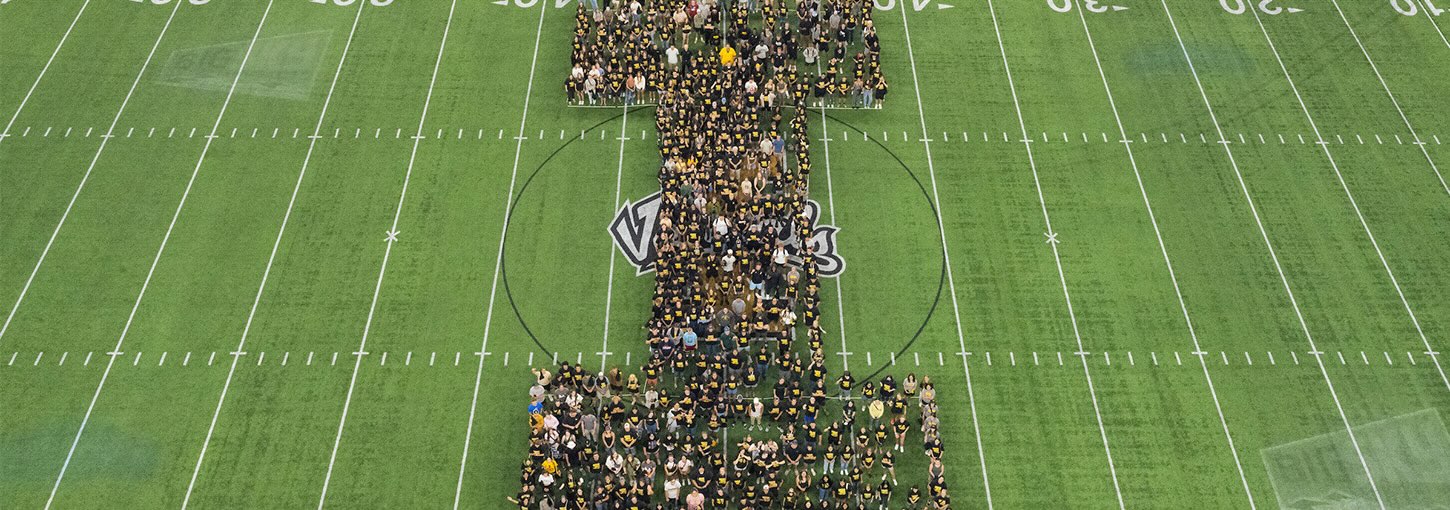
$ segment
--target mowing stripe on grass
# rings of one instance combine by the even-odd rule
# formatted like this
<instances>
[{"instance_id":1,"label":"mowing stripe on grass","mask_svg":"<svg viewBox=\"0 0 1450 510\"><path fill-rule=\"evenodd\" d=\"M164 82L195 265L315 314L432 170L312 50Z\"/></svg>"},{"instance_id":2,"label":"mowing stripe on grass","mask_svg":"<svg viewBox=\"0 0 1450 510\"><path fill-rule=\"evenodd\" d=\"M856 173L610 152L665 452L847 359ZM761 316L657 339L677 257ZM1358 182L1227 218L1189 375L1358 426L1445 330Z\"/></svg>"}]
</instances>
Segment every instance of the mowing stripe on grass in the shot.
<instances>
[{"instance_id":1,"label":"mowing stripe on grass","mask_svg":"<svg viewBox=\"0 0 1450 510\"><path fill-rule=\"evenodd\" d=\"M15 302L0 327L0 340L3 340L5 334L48 254L61 229L65 224L74 205L111 138L120 119L147 70L155 54L166 34L180 4L177 4L167 19L116 113L70 200L35 264ZM79 19L89 1L87 0L58 45L40 74L32 85L20 107L23 109L25 103L38 85L41 79ZM2 133L8 135L9 129L21 112L19 108ZM0 135L0 143L7 137Z\"/></svg>"},{"instance_id":2,"label":"mowing stripe on grass","mask_svg":"<svg viewBox=\"0 0 1450 510\"><path fill-rule=\"evenodd\" d=\"M1131 144L1124 141L1123 146L1145 205L1145 210L1150 221L1189 334L1196 352L1203 352L1197 333L1164 241ZM1257 507L1231 432L1206 361L1202 356L1198 356L1208 390L1212 398L1230 452L1247 498L1250 510ZM1106 75L1083 9L1078 9L1079 17L1108 101L1121 137L1127 139L1127 134L1116 101ZM1134 364L1131 350L1128 354L1130 365Z\"/></svg>"},{"instance_id":3,"label":"mowing stripe on grass","mask_svg":"<svg viewBox=\"0 0 1450 510\"><path fill-rule=\"evenodd\" d=\"M946 267L949 289L952 299L953 309L967 389L968 398L984 487L984 493L989 510L993 507L988 470L985 459L985 451L980 429L972 381L960 315L952 268L935 175L930 143L921 96L920 86L905 6L901 8L905 41L907 47L922 135L922 141L928 165L929 174L932 185L932 199L943 250L943 260Z\"/></svg>"},{"instance_id":4,"label":"mowing stripe on grass","mask_svg":"<svg viewBox=\"0 0 1450 510\"><path fill-rule=\"evenodd\" d=\"M88 7L90 0L85 0L43 67L32 84L27 91L13 115L3 130L0 130L0 144L3 144L4 140L9 137L11 129L58 54L68 39L77 23ZM0 329L0 335L3 335L3 329Z\"/></svg>"},{"instance_id":5,"label":"mowing stripe on grass","mask_svg":"<svg viewBox=\"0 0 1450 510\"><path fill-rule=\"evenodd\" d=\"M309 145L295 184L272 247L256 293L235 352L243 352L258 308L288 224L309 165L318 137L312 136L309 141ZM197 479L208 450L210 440L214 434L221 410L226 400L240 357L234 356L222 388L202 446L184 496L181 508L185 510L194 491ZM323 103L314 131L314 135L320 132L354 37L364 6L368 2L360 2L359 6ZM313 353L309 352L307 365L312 365Z\"/></svg>"},{"instance_id":6,"label":"mowing stripe on grass","mask_svg":"<svg viewBox=\"0 0 1450 510\"><path fill-rule=\"evenodd\" d=\"M1420 137L1405 113L1398 100L1388 85L1374 60L1370 55L1340 7L1337 0L1332 0L1332 4L1367 61L1411 135L1414 139L1414 144L1418 146L1433 172L1441 184L1445 192L1450 196L1450 188L1427 149L1424 142Z\"/></svg>"},{"instance_id":7,"label":"mowing stripe on grass","mask_svg":"<svg viewBox=\"0 0 1450 510\"><path fill-rule=\"evenodd\" d=\"M1407 299L1391 267L1376 238L1362 213L1357 201L1347 184L1333 155L1328 142L1324 140L1315 121L1290 73L1279 54L1260 18L1256 12L1255 17L1291 89L1294 93L1297 102L1315 136L1316 140L1331 167L1353 210L1396 292L1427 352L1435 352L1424 332L1416 314ZM1450 391L1450 380L1437 358L1432 358L1446 388ZM1425 150L1421 144L1421 151Z\"/></svg>"},{"instance_id":8,"label":"mowing stripe on grass","mask_svg":"<svg viewBox=\"0 0 1450 510\"><path fill-rule=\"evenodd\" d=\"M1004 67L1004 73L1007 79L1021 133L1022 141L1033 177L1039 203L1047 230L1047 242L1051 247L1078 350L1077 354L1083 367L1085 377L1106 457L1119 509L1124 509L1125 505L1102 415L1088 363L1086 350L1082 340L1059 252L1057 234L1053 229L1037 169L1031 138L1027 131L1016 88L1015 81L1012 76L1002 33L993 2L988 0L989 11L992 19Z\"/></svg>"},{"instance_id":9,"label":"mowing stripe on grass","mask_svg":"<svg viewBox=\"0 0 1450 510\"><path fill-rule=\"evenodd\" d=\"M398 225L404 205L415 164L419 146L424 137L422 133L429 111L433 94L457 5L457 0L450 2L450 8L443 32L417 127L393 219L385 240L385 248L364 327L357 351L361 353L366 352L366 346L383 284L392 249L398 240ZM334 469L337 454L343 434L363 357L358 354L353 368L330 456L317 507L320 510L325 506L327 494ZM386 362L386 352L381 361Z\"/></svg>"},{"instance_id":10,"label":"mowing stripe on grass","mask_svg":"<svg viewBox=\"0 0 1450 510\"><path fill-rule=\"evenodd\" d=\"M215 137L208 136L192 172L131 309L113 350L117 352L121 350L154 274L207 156ZM88 406L44 508L50 508L61 484L117 357L112 356L108 362ZM211 130L212 135L218 130L229 106L241 77L246 68L257 40L268 18L274 1L269 0L239 65ZM152 50L153 55L183 2L177 1ZM142 72L137 74L137 84L144 73L145 65ZM140 355L139 351L135 362L139 363ZM159 364L164 362L164 356Z\"/></svg>"},{"instance_id":11,"label":"mowing stripe on grass","mask_svg":"<svg viewBox=\"0 0 1450 510\"><path fill-rule=\"evenodd\" d=\"M531 60L529 76L523 101L523 106L519 128L519 133L516 137L516 152L512 167L511 177L505 204L499 244L495 264L486 316L484 334L479 352L487 352L487 348L502 259L511 212L514 189L516 183L524 139L523 134L526 126L530 101L537 63L545 13L549 8L547 3L541 2L536 38ZM455 510L460 506L461 493L470 447L483 371L484 357L480 356L472 394L454 499L452 507Z\"/></svg>"},{"instance_id":12,"label":"mowing stripe on grass","mask_svg":"<svg viewBox=\"0 0 1450 510\"><path fill-rule=\"evenodd\" d=\"M1269 237L1257 207L1247 186L1232 149L1210 100L1191 56L1187 51L1167 3L1162 3L1174 29L1193 79L1203 101L1207 113L1215 129L1248 206L1255 220L1258 230L1292 307L1298 322L1314 357L1341 419L1367 477L1382 509L1384 505L1344 409L1322 358L1323 353L1319 350L1305 319L1291 285L1283 269L1277 253ZM1255 10L1254 15L1271 48L1273 44ZM1299 362L1297 354L1291 351L1291 356L1297 366ZM1274 48L1276 60L1278 55Z\"/></svg>"}]
</instances>

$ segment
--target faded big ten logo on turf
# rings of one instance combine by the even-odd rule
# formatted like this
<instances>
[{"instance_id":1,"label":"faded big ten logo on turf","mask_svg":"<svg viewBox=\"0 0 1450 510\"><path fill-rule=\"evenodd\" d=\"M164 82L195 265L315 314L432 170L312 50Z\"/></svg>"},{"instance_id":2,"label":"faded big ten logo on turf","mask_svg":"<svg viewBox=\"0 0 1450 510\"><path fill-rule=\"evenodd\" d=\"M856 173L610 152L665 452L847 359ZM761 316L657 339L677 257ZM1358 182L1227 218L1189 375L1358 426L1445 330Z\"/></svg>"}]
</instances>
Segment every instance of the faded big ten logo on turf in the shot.
<instances>
[{"instance_id":1,"label":"faded big ten logo on turf","mask_svg":"<svg viewBox=\"0 0 1450 510\"><path fill-rule=\"evenodd\" d=\"M632 203L627 200L617 213L608 229L616 246L636 269L639 276L653 271L657 253L654 241L658 233L658 216L661 200L661 193L657 192ZM821 207L815 200L806 200L804 213L811 226L811 236L803 245L796 228L789 225L775 225L780 233L777 237L783 244L790 257L790 263L797 266L802 262L803 246L808 247L814 255L820 276L835 277L844 272L846 262L837 252L836 234L840 231L837 226L819 224Z\"/></svg>"}]
</instances>

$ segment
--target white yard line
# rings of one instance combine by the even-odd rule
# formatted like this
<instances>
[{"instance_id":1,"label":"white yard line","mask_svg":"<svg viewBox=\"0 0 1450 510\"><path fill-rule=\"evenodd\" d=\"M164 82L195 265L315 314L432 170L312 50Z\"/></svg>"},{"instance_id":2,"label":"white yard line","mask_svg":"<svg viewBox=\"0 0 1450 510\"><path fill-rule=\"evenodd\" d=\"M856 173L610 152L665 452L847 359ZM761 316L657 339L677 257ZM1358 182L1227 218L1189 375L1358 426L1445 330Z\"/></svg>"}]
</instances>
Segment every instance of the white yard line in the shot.
<instances>
[{"instance_id":1,"label":"white yard line","mask_svg":"<svg viewBox=\"0 0 1450 510\"><path fill-rule=\"evenodd\" d=\"M85 0L39 73L27 91L13 115L0 133L0 144L3 144L4 140L10 136L11 129L57 56L91 1Z\"/></svg>"},{"instance_id":2,"label":"white yard line","mask_svg":"<svg viewBox=\"0 0 1450 510\"><path fill-rule=\"evenodd\" d=\"M1298 322L1317 364L1362 467L1381 507L1384 505L1345 411L1322 358L1322 353L1314 340L1292 288L1272 243L1232 150L1232 142L1228 141L1194 63L1185 48L1184 55L1209 117L1214 126L1247 204L1255 220L1258 230L1296 316ZM1254 16L1276 58L1280 58L1255 9ZM1295 352L1291 351L1291 356L1297 365L1299 361ZM1163 2L1164 8L1172 21L1171 12L1167 8L1167 3ZM1175 32L1183 49L1181 35Z\"/></svg>"},{"instance_id":3,"label":"white yard line","mask_svg":"<svg viewBox=\"0 0 1450 510\"><path fill-rule=\"evenodd\" d=\"M1384 78L1374 60L1371 56L1346 17L1337 0L1331 0L1340 17L1382 86L1400 117L1406 126L1410 134L1414 139L1414 144L1418 146L1430 167L1442 186L1447 195L1450 195L1450 187L1441 173L1426 147L1427 143L1420 137ZM1447 386L1450 386L1450 381L1447 381ZM1315 136L1318 136L1317 127Z\"/></svg>"},{"instance_id":4,"label":"white yard line","mask_svg":"<svg viewBox=\"0 0 1450 510\"><path fill-rule=\"evenodd\" d=\"M599 353L601 360L600 371L605 370L609 354L609 343L610 321L612 309L612 294L617 254L618 251L611 241L609 248L609 261L606 300L604 315L602 346ZM621 127L619 139L618 162L616 177L616 186L611 214L617 212L620 206L624 157L625 141L629 140L627 132L628 105L624 105L621 117Z\"/></svg>"},{"instance_id":5,"label":"white yard line","mask_svg":"<svg viewBox=\"0 0 1450 510\"><path fill-rule=\"evenodd\" d=\"M67 205L8 314L4 322L0 327L0 340L2 340L21 304L67 219L74 205L111 138L120 119L147 70L179 7L179 3L173 9L126 94L111 123ZM3 132L6 136L0 136L0 142L7 138L10 128L21 113L18 108ZM64 43L89 1L87 0L62 39L61 44ZM31 86L20 108L22 108L39 83L44 71ZM44 69L48 68L62 47L58 44L47 63Z\"/></svg>"},{"instance_id":6,"label":"white yard line","mask_svg":"<svg viewBox=\"0 0 1450 510\"><path fill-rule=\"evenodd\" d=\"M317 508L321 510L325 505L328 492L350 407L368 340L392 250L397 241L398 227L415 164L419 146L424 138L423 131L431 104L431 98L435 88L458 0L452 0L432 71L416 132L414 136L409 158L394 215L385 240L385 249L378 273L363 330L355 356L355 365L352 371L321 491L319 497Z\"/></svg>"},{"instance_id":7,"label":"white yard line","mask_svg":"<svg viewBox=\"0 0 1450 510\"><path fill-rule=\"evenodd\" d=\"M820 108L821 127L824 158L827 193L830 219L832 225L838 225L836 218L833 191L833 185L831 169L830 148L830 136L825 108ZM838 275L835 279L837 301L838 305L838 320L841 342L842 370L849 370L849 350L847 346L844 306L843 300L842 275ZM818 59L816 67L819 74L821 67Z\"/></svg>"},{"instance_id":8,"label":"white yard line","mask_svg":"<svg viewBox=\"0 0 1450 510\"><path fill-rule=\"evenodd\" d=\"M207 138L164 235L149 267L148 271L113 350L120 353L154 274L205 160L215 136ZM114 364L116 357L112 355L108 362L88 406L44 508L51 508L61 484ZM235 74L212 128L213 136L219 127L225 115L241 77L249 61L253 49L268 18L273 2L269 0ZM183 2L177 1L166 24L152 49L153 55Z\"/></svg>"},{"instance_id":9,"label":"white yard line","mask_svg":"<svg viewBox=\"0 0 1450 510\"><path fill-rule=\"evenodd\" d=\"M1192 320L1158 223L1138 165L1118 108L1085 16L1084 9L1078 8L1079 17L1105 91L1116 124L1123 139L1123 146L1132 169L1166 267L1189 334L1196 352L1203 351ZM1255 501L1214 384L1206 362L1202 356L1198 356L1204 376L1232 457L1242 484L1250 509L1257 508ZM1129 360L1132 365L1132 355L1129 351Z\"/></svg>"},{"instance_id":10,"label":"white yard line","mask_svg":"<svg viewBox=\"0 0 1450 510\"><path fill-rule=\"evenodd\" d=\"M258 308L288 224L309 165L318 137L311 137L310 142L271 251L237 346L234 352L243 352ZM181 507L185 510L194 491L201 467L204 461L232 381L241 357L234 356L219 397L185 494ZM365 2L360 2L349 33L314 129L314 136L320 132L357 28ZM307 365L311 365L313 355L309 353Z\"/></svg>"},{"instance_id":11,"label":"white yard line","mask_svg":"<svg viewBox=\"0 0 1450 510\"><path fill-rule=\"evenodd\" d=\"M1022 139L1034 180L1034 184L1047 231L1048 241L1052 251L1078 350L1077 354L1082 365L1094 412L1115 492L1118 507L1124 510L1125 504L1095 388L1087 360L1086 350L1082 338L1059 253L1057 234L1052 227L1037 169L1031 138L1027 131L1017 92L1005 49L1003 36L993 2L987 0L1004 66L1004 70L1012 97Z\"/></svg>"},{"instance_id":12,"label":"white yard line","mask_svg":"<svg viewBox=\"0 0 1450 510\"><path fill-rule=\"evenodd\" d=\"M1428 7L1423 0L1415 0L1421 11L1425 13L1425 17L1427 18L1439 37L1446 46L1450 49L1450 41L1441 29L1435 19L1435 15L1426 7Z\"/></svg>"},{"instance_id":13,"label":"white yard line","mask_svg":"<svg viewBox=\"0 0 1450 510\"><path fill-rule=\"evenodd\" d=\"M929 174L932 185L932 195L947 274L949 289L952 300L954 316L967 389L970 410L988 510L993 509L993 504L984 447L975 400L973 383L967 358L967 354L948 246L935 175L929 136L926 124L919 83L918 75L905 7L901 8L905 39L907 47L925 154L927 158Z\"/></svg>"},{"instance_id":14,"label":"white yard line","mask_svg":"<svg viewBox=\"0 0 1450 510\"><path fill-rule=\"evenodd\" d=\"M1316 138L1316 144L1320 146L1352 208L1397 294L1427 352L1436 352L1425 334L1418 318L1403 291L1400 284L1348 185L1329 147L1329 142L1325 141L1297 86L1281 58L1261 20L1256 13L1256 18L1283 73ZM1439 362L1438 357L1432 357L1443 384L1450 390L1450 379ZM1429 161L1429 157L1422 142L1411 126L1410 131ZM1374 64L1366 51L1364 54L1373 68ZM1408 128L1409 122L1401 110L1401 115ZM1340 15L1349 28L1348 22L1340 10ZM1333 1L1338 11L1337 0ZM1391 100L1394 101L1393 93L1390 93ZM1381 76L1380 83L1385 84ZM1389 93L1388 85L1384 89ZM1398 110L1398 102L1394 102ZM1450 188L1445 189L1450 194ZM1351 27L1349 32L1354 33ZM1441 184L1445 183L1442 177ZM1360 48L1365 49L1361 43Z\"/></svg>"},{"instance_id":15,"label":"white yard line","mask_svg":"<svg viewBox=\"0 0 1450 510\"><path fill-rule=\"evenodd\" d=\"M495 264L485 322L484 334L479 352L486 352L491 331L491 323L507 230L511 214L512 199L520 162L531 94L534 81L545 14L549 8L547 3L541 2L538 24L530 67L528 82L524 96L522 113L516 143L516 152L512 167L510 184L506 196L499 244ZM484 357L480 356L472 394L454 499L452 509L457 510L460 504L462 488L469 454L483 372Z\"/></svg>"},{"instance_id":16,"label":"white yard line","mask_svg":"<svg viewBox=\"0 0 1450 510\"><path fill-rule=\"evenodd\" d=\"M821 109L823 151L824 157L827 194L830 220L832 225L838 225L836 218L836 208L834 204L833 187L831 168L829 131L827 124L825 109ZM838 329L841 342L841 353L848 353L845 321L842 274L839 274L834 278L838 308ZM850 370L847 355L842 355L843 370Z\"/></svg>"}]
</instances>

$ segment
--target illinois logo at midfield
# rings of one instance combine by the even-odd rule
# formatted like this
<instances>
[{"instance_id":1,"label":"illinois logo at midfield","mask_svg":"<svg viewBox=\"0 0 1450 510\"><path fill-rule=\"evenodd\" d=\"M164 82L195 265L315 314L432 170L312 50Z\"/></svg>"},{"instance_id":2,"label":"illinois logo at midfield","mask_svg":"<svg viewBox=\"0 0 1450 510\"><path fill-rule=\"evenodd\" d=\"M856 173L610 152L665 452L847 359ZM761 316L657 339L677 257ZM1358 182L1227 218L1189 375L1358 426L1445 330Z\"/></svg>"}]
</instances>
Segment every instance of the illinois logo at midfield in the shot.
<instances>
[{"instance_id":1,"label":"illinois logo at midfield","mask_svg":"<svg viewBox=\"0 0 1450 510\"><path fill-rule=\"evenodd\" d=\"M636 267L638 276L653 271L657 253L653 242L658 233L658 217L662 193L657 192L635 202L625 201L608 228L616 246L630 263ZM846 261L837 253L836 236L839 230L836 226L819 224L820 205L813 200L808 200L805 206L805 213L811 224L811 238L805 241L813 251L820 276L835 277L844 272ZM786 229L781 238L793 264L801 263L802 244L794 229Z\"/></svg>"}]
</instances>

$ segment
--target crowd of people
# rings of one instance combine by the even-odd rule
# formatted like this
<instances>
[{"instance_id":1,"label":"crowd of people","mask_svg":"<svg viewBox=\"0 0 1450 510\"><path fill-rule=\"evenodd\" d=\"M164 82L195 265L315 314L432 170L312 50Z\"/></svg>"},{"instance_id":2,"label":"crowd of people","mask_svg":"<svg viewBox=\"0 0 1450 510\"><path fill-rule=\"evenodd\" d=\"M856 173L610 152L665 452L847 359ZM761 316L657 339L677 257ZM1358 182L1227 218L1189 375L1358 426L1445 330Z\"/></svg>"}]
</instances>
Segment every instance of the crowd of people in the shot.
<instances>
[{"instance_id":1,"label":"crowd of people","mask_svg":"<svg viewBox=\"0 0 1450 510\"><path fill-rule=\"evenodd\" d=\"M627 510L664 509L946 509L952 506L945 479L934 387L928 378L910 375L898 382L889 375L857 386L848 371L828 382L822 374L784 372L767 394L738 391L730 366L686 369L679 384L661 380L647 365L641 374L614 368L598 374L565 362L555 372L536 368L531 389L529 454L522 466L519 492L509 500L524 509ZM900 483L896 466L911 451L924 452L927 466L925 483ZM908 435L921 434L921 444L908 447Z\"/></svg>"},{"instance_id":2,"label":"crowd of people","mask_svg":"<svg viewBox=\"0 0 1450 510\"><path fill-rule=\"evenodd\" d=\"M767 101L793 94L798 83L808 106L880 108L890 90L880 65L880 41L872 20L872 0L799 0L792 11L785 0L749 0L723 3L718 0L606 0L602 5L596 1L589 5L581 2L577 12L571 59L572 67L564 86L571 104L614 106L656 102L672 81L684 80L684 63L702 56L717 56L727 65L740 61L742 65L755 68L761 76L752 93Z\"/></svg>"},{"instance_id":3,"label":"crowd of people","mask_svg":"<svg viewBox=\"0 0 1450 510\"><path fill-rule=\"evenodd\" d=\"M879 50L867 0L801 0L794 25L782 0L753 0L722 7L713 0L615 0L603 8L581 6L568 91L571 101L588 104L656 103L661 196L656 233L655 290L651 315L643 327L650 354L638 369L611 368L599 374L565 362L552 371L537 368L531 389L529 454L521 466L520 491L509 500L526 509L630 510L645 509L950 509L935 389L927 376L857 381L847 370L833 375L825 364L817 262L807 242L811 227L805 208L811 164L807 106L842 98L855 106L877 105L886 92L878 61ZM921 460L927 465L925 477L898 483L897 464ZM797 57L814 66L823 53L828 60L819 76L799 76ZM853 74L842 74L849 46L856 43L858 31L866 49L855 55Z\"/></svg>"}]
</instances>

